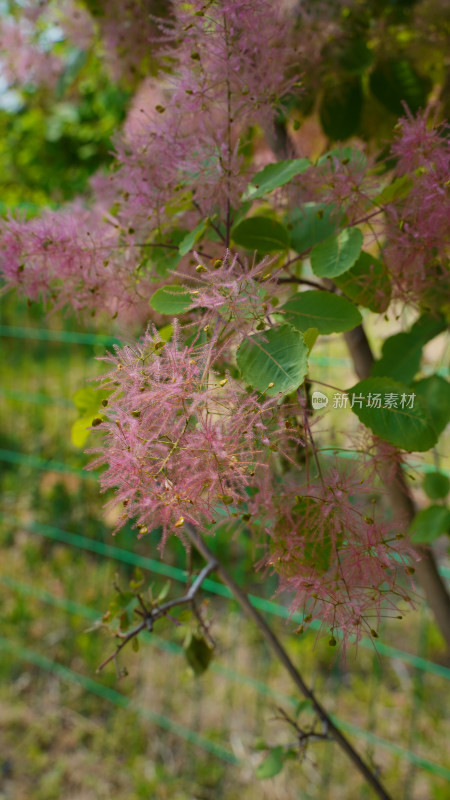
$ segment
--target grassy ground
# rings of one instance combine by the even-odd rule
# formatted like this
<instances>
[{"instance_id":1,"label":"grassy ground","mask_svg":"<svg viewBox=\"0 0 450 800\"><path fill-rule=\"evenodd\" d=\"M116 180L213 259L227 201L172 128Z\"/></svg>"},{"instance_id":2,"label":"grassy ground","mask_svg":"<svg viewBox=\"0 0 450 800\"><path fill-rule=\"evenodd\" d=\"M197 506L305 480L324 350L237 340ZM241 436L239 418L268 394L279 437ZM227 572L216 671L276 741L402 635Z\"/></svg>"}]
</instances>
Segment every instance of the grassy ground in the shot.
<instances>
[{"instance_id":1,"label":"grassy ground","mask_svg":"<svg viewBox=\"0 0 450 800\"><path fill-rule=\"evenodd\" d=\"M104 348L25 339L3 338L1 424L0 614L0 800L89 800L192 799L348 800L372 798L352 767L330 742L313 744L303 759L288 761L280 775L260 782L254 775L269 746L295 744L295 729L281 719L280 707L294 719L296 710L292 687L255 632L230 602L211 595L208 610L217 646L212 666L202 677L195 677L187 664L182 646L186 630L163 621L153 638L120 658L129 675L119 679L111 664L99 676L95 670L113 647L111 636L94 627L114 595L113 581L126 585L134 568L79 546L112 545L141 556L158 559L154 536L137 543L132 530L111 538L111 520L104 519L96 483L79 472L88 459L70 443L69 429L76 415L69 399L85 380L103 369L92 357ZM315 642L314 632L302 638L293 635L293 624L271 617L293 657L328 709L343 720L449 769L447 747L450 732L442 706L448 683L445 678L363 648L343 662L325 642ZM450 782L357 732L351 737L361 751L380 771L395 800L446 800ZM436 662L445 663L443 643L426 609L420 607L403 620L386 623L381 641ZM241 581L253 593L270 596L275 587L251 571L252 554L247 542L228 540L216 544ZM2 300L2 325L44 327L41 313L11 299ZM172 542L167 552L167 562L182 569L186 566L184 551ZM328 382L339 387L343 373L337 362L327 366ZM317 355L337 360L346 354L324 342ZM78 546L54 529L86 537ZM299 718L300 725L310 726L312 717L305 708ZM166 578L143 572L160 589ZM182 592L181 584L172 581L171 593ZM15 462L13 453L25 454L29 460ZM49 324L56 329L62 321L55 317ZM211 743L222 750L210 753ZM82 328L70 320L73 330Z\"/></svg>"}]
</instances>

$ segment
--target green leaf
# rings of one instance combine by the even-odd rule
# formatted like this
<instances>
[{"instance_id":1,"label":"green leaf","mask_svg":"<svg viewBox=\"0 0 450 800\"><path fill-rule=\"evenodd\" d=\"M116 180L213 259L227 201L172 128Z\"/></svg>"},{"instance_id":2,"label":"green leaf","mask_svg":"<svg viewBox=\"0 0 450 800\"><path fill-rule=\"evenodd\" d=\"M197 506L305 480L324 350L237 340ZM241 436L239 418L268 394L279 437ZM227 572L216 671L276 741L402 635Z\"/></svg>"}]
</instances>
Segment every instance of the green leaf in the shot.
<instances>
[{"instance_id":1,"label":"green leaf","mask_svg":"<svg viewBox=\"0 0 450 800\"><path fill-rule=\"evenodd\" d=\"M450 383L440 376L434 375L429 377L413 383L410 390L416 392L427 410L436 438L437 439L443 431L450 420Z\"/></svg>"},{"instance_id":2,"label":"green leaf","mask_svg":"<svg viewBox=\"0 0 450 800\"><path fill-rule=\"evenodd\" d=\"M173 333L173 325L169 323L158 329L158 333L161 340L165 342L169 342L172 337Z\"/></svg>"},{"instance_id":3,"label":"green leaf","mask_svg":"<svg viewBox=\"0 0 450 800\"><path fill-rule=\"evenodd\" d=\"M287 226L290 231L291 243L291 247L298 253L305 253L318 243L335 233L341 216L343 216L337 210L336 206L310 202L303 205L289 213Z\"/></svg>"},{"instance_id":4,"label":"green leaf","mask_svg":"<svg viewBox=\"0 0 450 800\"><path fill-rule=\"evenodd\" d=\"M186 312L192 304L192 300L190 292L182 286L176 285L168 285L157 290L152 296L149 301L150 306L156 311L161 314L176 315Z\"/></svg>"},{"instance_id":5,"label":"green leaf","mask_svg":"<svg viewBox=\"0 0 450 800\"><path fill-rule=\"evenodd\" d=\"M98 410L102 407L102 402L108 398L111 392L103 390L97 390L91 387L83 387L74 394L72 399L78 411L80 416L71 426L71 441L74 446L80 448L85 445L91 432L90 429L95 418L104 419L103 414Z\"/></svg>"},{"instance_id":6,"label":"green leaf","mask_svg":"<svg viewBox=\"0 0 450 800\"><path fill-rule=\"evenodd\" d=\"M374 377L378 376L391 377L409 385L420 366L422 351L422 344L409 334L405 332L397 334L385 340L382 349L382 356L379 360L374 362L370 375Z\"/></svg>"},{"instance_id":7,"label":"green leaf","mask_svg":"<svg viewBox=\"0 0 450 800\"><path fill-rule=\"evenodd\" d=\"M446 328L445 320L425 314L419 318L409 331L396 334L386 339L383 345L381 358L372 365L371 376L382 376L394 378L408 384L412 381L420 366L423 345Z\"/></svg>"},{"instance_id":8,"label":"green leaf","mask_svg":"<svg viewBox=\"0 0 450 800\"><path fill-rule=\"evenodd\" d=\"M289 233L285 226L278 222L268 217L260 216L255 216L244 220L232 229L232 238L235 243L249 250L255 250L261 253L267 253L289 249L290 240Z\"/></svg>"},{"instance_id":9,"label":"green leaf","mask_svg":"<svg viewBox=\"0 0 450 800\"><path fill-rule=\"evenodd\" d=\"M319 109L319 116L323 131L330 139L335 141L347 139L357 131L361 116L363 101L362 83L360 77L350 77L337 83L334 83L325 89Z\"/></svg>"},{"instance_id":10,"label":"green leaf","mask_svg":"<svg viewBox=\"0 0 450 800\"><path fill-rule=\"evenodd\" d=\"M93 420L100 415L96 412L90 415L85 415L76 420L71 427L71 441L74 446L81 449L86 443L91 432L90 428L91 428Z\"/></svg>"},{"instance_id":11,"label":"green leaf","mask_svg":"<svg viewBox=\"0 0 450 800\"><path fill-rule=\"evenodd\" d=\"M372 51L367 45L363 38L359 37L355 37L346 44L344 49L339 58L340 65L349 75L360 75L372 64L374 56Z\"/></svg>"},{"instance_id":12,"label":"green leaf","mask_svg":"<svg viewBox=\"0 0 450 800\"><path fill-rule=\"evenodd\" d=\"M437 436L423 399L411 388L389 378L378 377L363 380L358 383L348 392L350 403L353 401L352 409L362 423L372 430L375 435L407 451L424 451L429 449L437 442ZM381 395L381 408L377 407L374 395ZM413 408L407 408L411 394L416 394L413 400ZM389 399L396 398L397 407L389 407ZM402 409L402 396L404 396L404 406Z\"/></svg>"},{"instance_id":13,"label":"green leaf","mask_svg":"<svg viewBox=\"0 0 450 800\"><path fill-rule=\"evenodd\" d=\"M439 472L433 472L426 474L426 475L423 481L423 489L431 500L444 499L447 495L450 489L450 481L447 476Z\"/></svg>"},{"instance_id":14,"label":"green leaf","mask_svg":"<svg viewBox=\"0 0 450 800\"><path fill-rule=\"evenodd\" d=\"M167 232L162 236L164 243L172 247L164 247L152 246L153 243L149 242L148 250L150 255L145 254L143 261L140 266L148 269L151 273L155 273L163 277L176 268L181 260L182 256L177 248L182 241L189 235L189 232L183 229L174 229Z\"/></svg>"},{"instance_id":15,"label":"green leaf","mask_svg":"<svg viewBox=\"0 0 450 800\"><path fill-rule=\"evenodd\" d=\"M300 174L304 172L312 165L308 158L300 158L283 161L268 165L256 174L248 185L242 199L244 200L254 200L275 189L284 185Z\"/></svg>"},{"instance_id":16,"label":"green leaf","mask_svg":"<svg viewBox=\"0 0 450 800\"><path fill-rule=\"evenodd\" d=\"M384 205L407 197L413 185L413 179L408 175L403 175L384 188L380 193L373 198L372 202L377 205Z\"/></svg>"},{"instance_id":17,"label":"green leaf","mask_svg":"<svg viewBox=\"0 0 450 800\"><path fill-rule=\"evenodd\" d=\"M308 349L301 334L289 325L281 325L260 333L252 335L242 342L237 353L237 363L243 379L250 385L272 397L280 392L286 394L296 389L302 382L307 372L307 361Z\"/></svg>"},{"instance_id":18,"label":"green leaf","mask_svg":"<svg viewBox=\"0 0 450 800\"><path fill-rule=\"evenodd\" d=\"M345 164L350 162L353 166L362 170L367 166L367 158L361 150L347 146L340 147L334 148L323 155L318 159L317 166L321 166L327 163L333 164L335 158Z\"/></svg>"},{"instance_id":19,"label":"green leaf","mask_svg":"<svg viewBox=\"0 0 450 800\"><path fill-rule=\"evenodd\" d=\"M386 269L381 261L363 250L352 268L342 275L334 278L336 284L349 298L359 305L366 307L377 313L382 313L388 308L391 296L391 283Z\"/></svg>"},{"instance_id":20,"label":"green leaf","mask_svg":"<svg viewBox=\"0 0 450 800\"><path fill-rule=\"evenodd\" d=\"M180 243L178 248L180 256L184 256L192 250L196 242L202 237L206 230L209 225L210 220L207 218L200 222L197 226L184 237Z\"/></svg>"},{"instance_id":21,"label":"green leaf","mask_svg":"<svg viewBox=\"0 0 450 800\"><path fill-rule=\"evenodd\" d=\"M447 323L444 318L429 314L424 314L418 318L409 332L416 337L420 341L424 344L447 329Z\"/></svg>"},{"instance_id":22,"label":"green leaf","mask_svg":"<svg viewBox=\"0 0 450 800\"><path fill-rule=\"evenodd\" d=\"M442 535L446 533L450 533L450 509L437 505L433 505L418 512L409 526L409 530L412 542L422 544L430 544Z\"/></svg>"},{"instance_id":23,"label":"green leaf","mask_svg":"<svg viewBox=\"0 0 450 800\"><path fill-rule=\"evenodd\" d=\"M419 75L411 63L406 58L388 58L380 60L370 75L370 89L379 102L389 111L397 117L404 115L404 101L410 110L414 114L421 108L425 108L427 100L428 88L428 81Z\"/></svg>"},{"instance_id":24,"label":"green leaf","mask_svg":"<svg viewBox=\"0 0 450 800\"><path fill-rule=\"evenodd\" d=\"M342 274L351 268L359 257L361 251L363 240L363 235L359 228L344 228L341 232L328 238L314 247L311 253L310 259L313 272L319 277L324 277L333 278Z\"/></svg>"},{"instance_id":25,"label":"green leaf","mask_svg":"<svg viewBox=\"0 0 450 800\"><path fill-rule=\"evenodd\" d=\"M255 774L258 779L265 779L273 777L280 773L283 767L284 761L284 750L283 746L278 746L271 749L268 755L258 767Z\"/></svg>"},{"instance_id":26,"label":"green leaf","mask_svg":"<svg viewBox=\"0 0 450 800\"><path fill-rule=\"evenodd\" d=\"M304 342L308 349L308 354L310 353L319 335L319 330L313 327L309 328L302 332Z\"/></svg>"},{"instance_id":27,"label":"green leaf","mask_svg":"<svg viewBox=\"0 0 450 800\"><path fill-rule=\"evenodd\" d=\"M213 651L211 647L202 635L195 633L189 639L188 643L184 648L186 659L196 675L201 675L206 671L211 661L213 655Z\"/></svg>"},{"instance_id":28,"label":"green leaf","mask_svg":"<svg viewBox=\"0 0 450 800\"><path fill-rule=\"evenodd\" d=\"M305 331L309 328L313 327L317 328L320 334L326 334L351 330L361 322L362 318L357 308L350 302L344 298L326 291L314 290L299 293L290 299L281 307L280 311L284 312L285 318L297 331Z\"/></svg>"},{"instance_id":29,"label":"green leaf","mask_svg":"<svg viewBox=\"0 0 450 800\"><path fill-rule=\"evenodd\" d=\"M56 87L56 99L61 100L67 88L69 88L74 82L78 76L86 62L87 54L85 50L78 48L74 48L68 58L65 66L58 79Z\"/></svg>"},{"instance_id":30,"label":"green leaf","mask_svg":"<svg viewBox=\"0 0 450 800\"><path fill-rule=\"evenodd\" d=\"M167 580L158 594L157 599L160 602L166 598L169 592L171 584L171 580Z\"/></svg>"},{"instance_id":31,"label":"green leaf","mask_svg":"<svg viewBox=\"0 0 450 800\"><path fill-rule=\"evenodd\" d=\"M107 392L98 391L91 387L83 387L76 391L72 398L72 400L78 411L82 414L91 413L95 415L101 404L102 399L108 396Z\"/></svg>"}]
</instances>

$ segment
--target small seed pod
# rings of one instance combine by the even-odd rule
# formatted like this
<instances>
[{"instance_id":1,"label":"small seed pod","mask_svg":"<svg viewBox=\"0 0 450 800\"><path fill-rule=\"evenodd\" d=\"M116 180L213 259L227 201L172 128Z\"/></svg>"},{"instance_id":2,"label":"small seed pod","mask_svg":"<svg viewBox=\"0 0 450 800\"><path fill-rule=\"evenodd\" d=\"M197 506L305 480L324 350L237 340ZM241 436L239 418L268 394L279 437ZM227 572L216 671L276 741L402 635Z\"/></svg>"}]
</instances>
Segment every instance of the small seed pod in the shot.
<instances>
[{"instance_id":1,"label":"small seed pod","mask_svg":"<svg viewBox=\"0 0 450 800\"><path fill-rule=\"evenodd\" d=\"M178 528L182 527L184 524L184 518L185 517L181 516L179 518L174 524L175 527Z\"/></svg>"},{"instance_id":2,"label":"small seed pod","mask_svg":"<svg viewBox=\"0 0 450 800\"><path fill-rule=\"evenodd\" d=\"M97 417L93 419L91 425L93 426L91 427L96 427L102 424L103 420L101 418Z\"/></svg>"}]
</instances>

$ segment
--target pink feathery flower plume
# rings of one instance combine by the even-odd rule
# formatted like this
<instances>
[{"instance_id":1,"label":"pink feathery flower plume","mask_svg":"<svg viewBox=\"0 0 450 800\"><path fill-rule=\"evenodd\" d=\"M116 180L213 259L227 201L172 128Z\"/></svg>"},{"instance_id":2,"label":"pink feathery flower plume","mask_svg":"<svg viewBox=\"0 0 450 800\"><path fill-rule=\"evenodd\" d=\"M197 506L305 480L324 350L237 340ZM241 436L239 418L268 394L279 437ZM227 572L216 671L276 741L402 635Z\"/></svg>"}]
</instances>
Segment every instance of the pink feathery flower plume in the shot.
<instances>
[{"instance_id":1,"label":"pink feathery flower plume","mask_svg":"<svg viewBox=\"0 0 450 800\"><path fill-rule=\"evenodd\" d=\"M196 268L196 276L189 276L190 281L195 280L195 288L192 292L192 301L191 308L202 312L201 325L219 319L225 326L230 323L241 336L251 329L263 324L267 317L276 307L277 301L273 295L274 286L276 282L276 270L273 271L273 260L266 258L250 265L236 254L227 249L222 259L214 260L209 266L199 263ZM180 270L176 270L175 274L184 277ZM195 253L201 263L201 255Z\"/></svg>"},{"instance_id":2,"label":"pink feathery flower plume","mask_svg":"<svg viewBox=\"0 0 450 800\"><path fill-rule=\"evenodd\" d=\"M267 487L252 498L252 518L260 517L271 538L270 553L266 561L280 576L280 589L295 593L290 611L303 611L305 626L314 618L330 631L333 641L335 632L340 631L345 645L351 635L358 641L363 635L377 637L377 629L382 616L391 613L398 614L398 602L403 601L410 602L409 591L405 589L405 577L415 571L407 565L412 552L399 524L376 519L374 509L367 506L373 487L354 473L344 474L333 468L321 480L317 480L304 487L286 487L289 498L283 490L280 497L271 494ZM291 496L296 488L297 495Z\"/></svg>"},{"instance_id":3,"label":"pink feathery flower plume","mask_svg":"<svg viewBox=\"0 0 450 800\"><path fill-rule=\"evenodd\" d=\"M108 465L100 477L103 490L113 488L117 491L112 505L122 504L123 510L118 529L129 518L135 520L142 534L159 526L163 529L162 546L170 533L178 533L183 539L183 523L189 522L203 529L247 501L246 489L251 483L256 469L266 469L268 461L268 430L277 414L277 399L261 400L255 395L249 394L230 377L220 378L211 371L211 346L186 346L178 345L177 325L174 338L169 344L160 340L157 333L148 333L136 347L126 347L105 358L114 368L104 379L104 385L112 387L113 392L105 411L106 419L99 428L105 435L100 454L91 466Z\"/></svg>"},{"instance_id":4,"label":"pink feathery flower plume","mask_svg":"<svg viewBox=\"0 0 450 800\"><path fill-rule=\"evenodd\" d=\"M392 152L398 159L395 173L396 177L408 176L411 180L411 187L405 198L386 205L386 245L384 253L386 262L393 279L393 294L407 302L419 304L424 302L432 307L447 295L450 287L448 268L450 202L450 146L444 127L432 122L429 110L416 117L408 115L399 122L397 138L392 147Z\"/></svg>"},{"instance_id":5,"label":"pink feathery flower plume","mask_svg":"<svg viewBox=\"0 0 450 800\"><path fill-rule=\"evenodd\" d=\"M6 289L14 287L31 299L37 301L50 302L57 308L67 305L78 311L88 310L92 313L104 310L112 316L126 317L133 310L134 316L145 302L145 316L149 315L147 301L149 290L145 280L140 279L138 286L136 274L136 253L113 219L104 214L101 208L86 209L80 202L75 202L58 211L44 211L41 216L27 221L11 218L0 223L0 271Z\"/></svg>"}]
</instances>

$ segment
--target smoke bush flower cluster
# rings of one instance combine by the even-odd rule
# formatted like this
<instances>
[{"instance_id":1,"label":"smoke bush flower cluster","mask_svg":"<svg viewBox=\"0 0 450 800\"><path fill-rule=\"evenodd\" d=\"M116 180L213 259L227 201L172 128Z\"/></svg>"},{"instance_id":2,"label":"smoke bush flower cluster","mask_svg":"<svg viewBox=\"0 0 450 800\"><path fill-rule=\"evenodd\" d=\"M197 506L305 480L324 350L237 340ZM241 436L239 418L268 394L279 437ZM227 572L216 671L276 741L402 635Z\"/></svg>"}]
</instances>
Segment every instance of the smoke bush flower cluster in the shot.
<instances>
[{"instance_id":1,"label":"smoke bush flower cluster","mask_svg":"<svg viewBox=\"0 0 450 800\"><path fill-rule=\"evenodd\" d=\"M354 470L346 473L332 468L324 476L302 487L290 485L288 498L282 489L275 494L268 492L266 485L262 504L257 494L253 500L255 513L264 514L264 505L267 513L266 530L273 539L267 561L280 576L280 589L295 593L290 611L302 610L306 625L315 618L334 635L334 631L340 631L347 642L351 634L358 640L363 634L375 635L381 616L391 613L398 613L397 602L412 602L404 587L404 573L415 571L407 565L412 552L401 532L401 520L386 522L375 518L374 507L370 507L371 485Z\"/></svg>"},{"instance_id":2,"label":"smoke bush flower cluster","mask_svg":"<svg viewBox=\"0 0 450 800\"><path fill-rule=\"evenodd\" d=\"M411 178L411 188L403 202L388 204L386 208L387 217L385 259L393 280L394 294L404 300L418 304L422 302L432 307L449 289L448 265L450 202L450 147L445 131L432 124L429 112L414 118L409 116L401 120L398 126L398 136L392 147L393 153L398 159L395 174L399 177L407 175Z\"/></svg>"},{"instance_id":3,"label":"smoke bush flower cluster","mask_svg":"<svg viewBox=\"0 0 450 800\"><path fill-rule=\"evenodd\" d=\"M174 69L165 79L165 92L153 111L143 110L141 123L116 144L118 163L122 166L111 179L115 196L122 196L120 218L144 222L150 219L153 227L164 222L169 203L173 203L186 182L203 214L214 208L224 209L229 201L235 208L248 179L243 169L244 159L239 150L240 139L250 124L272 125L277 97L285 92L294 79L286 80L284 73L292 54L289 32L289 17L279 5L263 0L224 0L206 5L197 1L191 4L173 2L173 21L160 21L161 33L167 40L166 55Z\"/></svg>"},{"instance_id":4,"label":"smoke bush flower cluster","mask_svg":"<svg viewBox=\"0 0 450 800\"><path fill-rule=\"evenodd\" d=\"M104 385L113 389L101 428L105 433L104 445L93 467L106 463L108 467L101 477L102 489L116 488L114 504L121 503L123 508L119 528L128 517L137 521L141 533L162 526L164 543L169 533L183 534L183 523L189 522L203 529L247 501L246 488L251 484L256 471L268 468L272 438L278 427L277 399L262 400L246 391L229 376L220 378L211 371L211 346L180 346L176 326L174 340L169 343L162 342L156 333L148 333L137 347L125 347L109 357L113 370L105 378Z\"/></svg>"},{"instance_id":5,"label":"smoke bush flower cluster","mask_svg":"<svg viewBox=\"0 0 450 800\"><path fill-rule=\"evenodd\" d=\"M221 321L226 327L229 323L242 334L259 326L264 327L266 318L276 307L277 301L273 295L276 288L276 270L273 275L274 265L270 259L264 259L260 262L249 265L227 249L223 259L217 259L208 267L201 263L196 266L196 288L192 293L192 308L202 312L199 324Z\"/></svg>"},{"instance_id":6,"label":"smoke bush flower cluster","mask_svg":"<svg viewBox=\"0 0 450 800\"><path fill-rule=\"evenodd\" d=\"M104 309L112 316L129 314L132 308L135 314L140 302L139 291L148 294L144 281L138 286L135 271L135 253L114 223L114 219L108 219L98 208L87 209L77 202L67 206L63 211L45 211L41 217L25 221L10 218L1 235L0 265L7 287L15 286L33 300L43 299L59 307L70 305L76 310L89 309L94 313Z\"/></svg>"}]
</instances>

